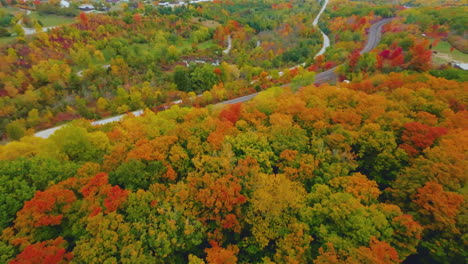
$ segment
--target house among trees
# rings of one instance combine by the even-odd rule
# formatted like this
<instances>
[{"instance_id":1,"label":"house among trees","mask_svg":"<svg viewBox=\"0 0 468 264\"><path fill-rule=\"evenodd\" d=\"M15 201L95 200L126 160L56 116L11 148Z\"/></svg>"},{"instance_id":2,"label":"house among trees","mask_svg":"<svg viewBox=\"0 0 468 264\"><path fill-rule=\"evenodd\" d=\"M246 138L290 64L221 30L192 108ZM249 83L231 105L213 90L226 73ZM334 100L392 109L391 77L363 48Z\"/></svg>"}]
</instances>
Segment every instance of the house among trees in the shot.
<instances>
[{"instance_id":1,"label":"house among trees","mask_svg":"<svg viewBox=\"0 0 468 264\"><path fill-rule=\"evenodd\" d=\"M78 9L84 12L90 12L95 10L95 7L93 5L89 4L83 4L79 6Z\"/></svg>"},{"instance_id":2,"label":"house among trees","mask_svg":"<svg viewBox=\"0 0 468 264\"><path fill-rule=\"evenodd\" d=\"M450 63L454 66L453 67L463 70L468 71L468 63L464 63L455 61L453 61Z\"/></svg>"}]
</instances>

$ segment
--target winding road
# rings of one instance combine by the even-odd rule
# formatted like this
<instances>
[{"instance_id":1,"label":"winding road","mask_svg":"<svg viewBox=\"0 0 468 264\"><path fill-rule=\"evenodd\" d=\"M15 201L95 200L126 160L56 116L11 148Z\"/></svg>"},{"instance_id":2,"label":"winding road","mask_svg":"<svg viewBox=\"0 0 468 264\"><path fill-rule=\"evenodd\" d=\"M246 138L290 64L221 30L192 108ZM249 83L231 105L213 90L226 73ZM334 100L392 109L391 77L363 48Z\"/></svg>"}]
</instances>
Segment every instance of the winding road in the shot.
<instances>
[{"instance_id":1,"label":"winding road","mask_svg":"<svg viewBox=\"0 0 468 264\"><path fill-rule=\"evenodd\" d=\"M382 32L381 31L383 26L393 20L393 18L388 18L379 21L372 25L369 31L369 35L365 48L359 53L363 54L370 51L376 47L380 41ZM321 73L320 73L315 76L315 84L319 84L331 81L338 79L335 71L338 66ZM259 93L254 93L252 94L225 101L218 104L219 105L234 104L249 101ZM122 120L127 114L116 116L109 118L95 121L90 124L94 125L101 125ZM47 138L51 135L57 130L64 126L64 125L52 128L35 133L35 137ZM143 110L139 110L132 112L133 115L138 116L143 115ZM181 99L172 103L176 104L181 103ZM291 85L290 84L286 84L283 87Z\"/></svg>"},{"instance_id":2,"label":"winding road","mask_svg":"<svg viewBox=\"0 0 468 264\"><path fill-rule=\"evenodd\" d=\"M324 54L326 50L330 45L330 40L328 36L319 28L320 31L322 35L323 40L323 44L321 50L313 57L315 58L319 56ZM318 22L321 16L325 10L328 4L329 0L325 0L324 4L323 4L322 8L317 16L314 20L313 22L313 26L317 27L318 26Z\"/></svg>"},{"instance_id":3,"label":"winding road","mask_svg":"<svg viewBox=\"0 0 468 264\"><path fill-rule=\"evenodd\" d=\"M360 52L360 54L368 53L369 52L375 48L379 43L381 39L382 33L382 27L387 24L391 22L394 18L388 18L381 20L372 25L370 29L369 30L369 35L368 40L366 45Z\"/></svg>"},{"instance_id":4,"label":"winding road","mask_svg":"<svg viewBox=\"0 0 468 264\"><path fill-rule=\"evenodd\" d=\"M360 54L368 53L376 47L379 43L381 39L382 33L382 27L386 24L390 23L394 18L388 18L379 21L372 25L369 30L369 36L366 45L360 52ZM335 71L339 66L330 69L324 72L320 73L315 76L315 84L321 84L327 82L336 80L337 78Z\"/></svg>"},{"instance_id":5,"label":"winding road","mask_svg":"<svg viewBox=\"0 0 468 264\"><path fill-rule=\"evenodd\" d=\"M381 39L382 31L382 27L386 24L390 23L394 18L388 18L379 21L372 25L369 31L369 36L366 45L360 52L360 54L367 53L374 49L379 43ZM320 73L315 76L315 84L320 84L336 80L338 76L335 72L338 66L335 67ZM219 103L221 104L233 104L248 101L254 97L259 93L252 94L230 100ZM291 86L290 84L286 84L281 87Z\"/></svg>"}]
</instances>

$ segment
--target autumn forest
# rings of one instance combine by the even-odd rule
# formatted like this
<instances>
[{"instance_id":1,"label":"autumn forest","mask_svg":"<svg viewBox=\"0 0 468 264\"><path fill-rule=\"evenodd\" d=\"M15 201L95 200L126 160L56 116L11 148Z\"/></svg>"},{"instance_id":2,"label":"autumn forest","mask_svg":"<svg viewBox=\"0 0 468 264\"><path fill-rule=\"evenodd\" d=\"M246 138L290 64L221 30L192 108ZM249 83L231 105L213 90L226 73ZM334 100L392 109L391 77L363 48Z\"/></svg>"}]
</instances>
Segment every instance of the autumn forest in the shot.
<instances>
[{"instance_id":1,"label":"autumn forest","mask_svg":"<svg viewBox=\"0 0 468 264\"><path fill-rule=\"evenodd\" d=\"M0 263L18 264L35 263L171 263L210 264L254 263L375 264L421 263L464 264L468 258L468 208L466 202L468 173L468 46L467 37L468 7L464 1L376 0L254 0L172 1L66 1L28 1L0 0Z\"/></svg>"}]
</instances>

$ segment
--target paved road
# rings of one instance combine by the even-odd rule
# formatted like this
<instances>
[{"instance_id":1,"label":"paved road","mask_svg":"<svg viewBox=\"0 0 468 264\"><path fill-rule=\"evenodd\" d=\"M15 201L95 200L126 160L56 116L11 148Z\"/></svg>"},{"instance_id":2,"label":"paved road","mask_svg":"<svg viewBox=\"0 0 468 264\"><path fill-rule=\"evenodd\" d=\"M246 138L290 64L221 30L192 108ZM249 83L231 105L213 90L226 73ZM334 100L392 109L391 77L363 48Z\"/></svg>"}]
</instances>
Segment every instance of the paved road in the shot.
<instances>
[{"instance_id":1,"label":"paved road","mask_svg":"<svg viewBox=\"0 0 468 264\"><path fill-rule=\"evenodd\" d=\"M313 57L315 58L318 56L323 55L328 47L330 46L330 40L328 36L319 28L323 38L323 44L321 50ZM326 0L323 5L322 8L317 16L313 22L313 26L317 28L318 22L322 14L325 10L327 6L329 1L327 0Z\"/></svg>"},{"instance_id":2,"label":"paved road","mask_svg":"<svg viewBox=\"0 0 468 264\"><path fill-rule=\"evenodd\" d=\"M332 81L336 80L338 76L337 75L335 72L335 70L339 67L337 66L336 66L324 72L318 73L315 77L315 84L321 84Z\"/></svg>"},{"instance_id":3,"label":"paved road","mask_svg":"<svg viewBox=\"0 0 468 264\"><path fill-rule=\"evenodd\" d=\"M226 49L224 50L223 51L224 54L229 54L232 48L232 39L231 35L228 35L228 45Z\"/></svg>"},{"instance_id":4,"label":"paved road","mask_svg":"<svg viewBox=\"0 0 468 264\"><path fill-rule=\"evenodd\" d=\"M388 18L379 21L371 26L369 30L369 36L366 45L360 52L360 54L368 53L376 47L379 43L381 39L382 33L382 27L386 24L390 23L394 18ZM336 80L338 76L336 75L335 71L338 66L324 72L317 74L315 78L315 83L320 84Z\"/></svg>"},{"instance_id":5,"label":"paved road","mask_svg":"<svg viewBox=\"0 0 468 264\"><path fill-rule=\"evenodd\" d=\"M124 117L128 115L129 114L121 114L123 115L114 116L109 118L98 120L91 122L92 125L103 125L108 123L121 121ZM67 124L63 125L62 125L41 131L34 134L36 137L47 138L51 136L53 134L59 129L66 125ZM138 116L142 115L144 111L142 110L139 110L131 112L134 116Z\"/></svg>"},{"instance_id":6,"label":"paved road","mask_svg":"<svg viewBox=\"0 0 468 264\"><path fill-rule=\"evenodd\" d=\"M393 20L393 18L387 18L380 21L372 25L369 31L369 35L368 40L365 47L361 50L360 54L363 54L369 52L376 47L379 43L381 39L382 32L382 27ZM320 84L336 80L338 76L336 75L335 70L338 68L336 67L328 70L324 72L320 73L315 76L315 83ZM256 93L241 97L220 103L221 104L233 104L248 101L254 97L259 93ZM288 86L291 84L286 84L282 86Z\"/></svg>"},{"instance_id":7,"label":"paved road","mask_svg":"<svg viewBox=\"0 0 468 264\"><path fill-rule=\"evenodd\" d=\"M258 92L252 94L240 97L230 100L219 103L220 104L234 104L251 100L251 99L257 95L258 95Z\"/></svg>"},{"instance_id":8,"label":"paved road","mask_svg":"<svg viewBox=\"0 0 468 264\"><path fill-rule=\"evenodd\" d=\"M380 21L372 25L370 29L369 30L369 35L367 43L363 50L361 50L360 54L368 53L369 52L375 48L379 43L381 39L382 33L382 27L386 24L390 23L394 18L388 18L386 19L380 20Z\"/></svg>"}]
</instances>

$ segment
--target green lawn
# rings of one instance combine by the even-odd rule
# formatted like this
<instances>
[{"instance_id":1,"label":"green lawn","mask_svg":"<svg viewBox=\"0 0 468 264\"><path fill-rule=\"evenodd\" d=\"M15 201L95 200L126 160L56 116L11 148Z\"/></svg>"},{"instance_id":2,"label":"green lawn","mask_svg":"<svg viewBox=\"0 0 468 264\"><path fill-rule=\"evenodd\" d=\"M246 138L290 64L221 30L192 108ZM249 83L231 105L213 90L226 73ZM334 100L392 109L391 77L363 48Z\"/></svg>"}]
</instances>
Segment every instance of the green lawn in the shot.
<instances>
[{"instance_id":1,"label":"green lawn","mask_svg":"<svg viewBox=\"0 0 468 264\"><path fill-rule=\"evenodd\" d=\"M11 36L9 37L0 37L0 44L6 44L14 40L15 38L15 36Z\"/></svg>"},{"instance_id":2,"label":"green lawn","mask_svg":"<svg viewBox=\"0 0 468 264\"><path fill-rule=\"evenodd\" d=\"M25 12L17 8L9 7L0 7L0 11L3 11L7 13L14 13L12 14L20 12L24 13Z\"/></svg>"},{"instance_id":3,"label":"green lawn","mask_svg":"<svg viewBox=\"0 0 468 264\"><path fill-rule=\"evenodd\" d=\"M191 49L191 46L192 42L188 40L183 40L182 42L181 40L179 44L178 42L177 48L181 51L185 49Z\"/></svg>"},{"instance_id":4,"label":"green lawn","mask_svg":"<svg viewBox=\"0 0 468 264\"><path fill-rule=\"evenodd\" d=\"M76 21L75 18L71 17L60 16L52 15L48 15L40 16L37 12L33 12L29 15L31 19L36 19L42 22L43 26L46 27L70 24L74 23Z\"/></svg>"},{"instance_id":5,"label":"green lawn","mask_svg":"<svg viewBox=\"0 0 468 264\"><path fill-rule=\"evenodd\" d=\"M214 45L218 46L212 41L214 40L209 40L198 44L198 48L201 50L203 50L209 48Z\"/></svg>"},{"instance_id":6,"label":"green lawn","mask_svg":"<svg viewBox=\"0 0 468 264\"><path fill-rule=\"evenodd\" d=\"M203 50L204 50L211 47L211 46L216 45L213 41L214 40L208 40L197 44L198 49ZM192 42L189 40L183 40L179 46L177 46L179 50L190 49L191 49L192 45Z\"/></svg>"},{"instance_id":7,"label":"green lawn","mask_svg":"<svg viewBox=\"0 0 468 264\"><path fill-rule=\"evenodd\" d=\"M75 22L75 18L71 17L60 16L54 15L50 15L40 16L37 12L33 11L32 11L29 16L31 19L35 19L40 20L43 24L44 27L56 26L59 25L70 24ZM17 8L9 7L0 7L0 11L3 11L9 13L16 14L21 13L25 14L25 11Z\"/></svg>"},{"instance_id":8,"label":"green lawn","mask_svg":"<svg viewBox=\"0 0 468 264\"><path fill-rule=\"evenodd\" d=\"M468 54L463 53L457 50L450 51L451 47L451 46L448 42L444 41L440 41L436 46L432 48L435 51L437 51L437 54L434 54L433 58L434 62L440 64L449 62L453 60L468 63Z\"/></svg>"},{"instance_id":9,"label":"green lawn","mask_svg":"<svg viewBox=\"0 0 468 264\"><path fill-rule=\"evenodd\" d=\"M29 15L31 19L35 19L39 20L43 23L43 27L47 27L71 24L75 22L75 18L62 16L53 15L49 15L41 16L36 12L32 11ZM3 11L9 13L15 14L20 13L24 13L24 11L17 8L9 7L0 7L0 11ZM0 37L0 44L5 44L10 42L15 39L14 35L13 37ZM12 31L11 29L10 32Z\"/></svg>"}]
</instances>

